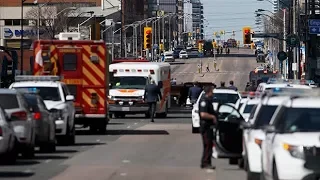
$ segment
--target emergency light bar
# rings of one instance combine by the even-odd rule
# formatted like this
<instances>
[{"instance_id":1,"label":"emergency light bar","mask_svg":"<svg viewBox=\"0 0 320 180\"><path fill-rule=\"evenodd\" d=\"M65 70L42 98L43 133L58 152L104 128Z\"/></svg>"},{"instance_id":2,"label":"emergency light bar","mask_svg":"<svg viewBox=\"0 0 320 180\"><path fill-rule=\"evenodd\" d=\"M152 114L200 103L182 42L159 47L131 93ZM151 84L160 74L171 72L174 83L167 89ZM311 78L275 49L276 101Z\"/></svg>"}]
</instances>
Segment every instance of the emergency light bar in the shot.
<instances>
[{"instance_id":1,"label":"emergency light bar","mask_svg":"<svg viewBox=\"0 0 320 180\"><path fill-rule=\"evenodd\" d=\"M15 80L16 82L27 81L60 81L61 79L61 77L59 76L34 76L28 75L24 75L22 76L15 76Z\"/></svg>"},{"instance_id":2,"label":"emergency light bar","mask_svg":"<svg viewBox=\"0 0 320 180\"><path fill-rule=\"evenodd\" d=\"M320 96L320 90L318 89L297 89L293 88L287 89L279 88L275 88L271 90L266 90L266 91L262 93L261 98L263 98L267 96L269 97L280 96L300 97L311 97Z\"/></svg>"}]
</instances>

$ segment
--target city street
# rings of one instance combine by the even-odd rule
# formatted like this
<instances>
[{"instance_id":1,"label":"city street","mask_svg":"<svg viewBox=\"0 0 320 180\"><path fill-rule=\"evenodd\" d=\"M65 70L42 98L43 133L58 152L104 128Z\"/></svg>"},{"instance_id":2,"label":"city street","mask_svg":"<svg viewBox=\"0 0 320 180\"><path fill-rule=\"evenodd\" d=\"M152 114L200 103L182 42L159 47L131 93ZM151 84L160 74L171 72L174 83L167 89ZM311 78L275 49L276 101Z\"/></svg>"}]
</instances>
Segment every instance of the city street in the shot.
<instances>
[{"instance_id":1,"label":"city street","mask_svg":"<svg viewBox=\"0 0 320 180\"><path fill-rule=\"evenodd\" d=\"M245 86L249 79L249 72L255 69L259 65L255 62L254 51L250 49L231 49L229 55L223 54L224 57L217 57L217 69L220 70L215 72L213 62L214 57L206 58L201 58L202 64L203 64L202 71L204 73L198 73L198 68L197 66L200 62L200 58L182 59L176 60L176 63L173 63L172 68L173 70L172 77L177 79L178 83L192 82L196 81L203 82L213 82L219 86L220 86L220 81L226 82L226 87L231 79L240 90L244 90ZM210 73L206 73L206 67L209 62Z\"/></svg>"},{"instance_id":2,"label":"city street","mask_svg":"<svg viewBox=\"0 0 320 180\"><path fill-rule=\"evenodd\" d=\"M7 179L42 180L46 179L61 180L68 180L72 179L83 180L93 179L96 180L120 180L124 179L137 180L147 179L158 180L168 179L172 180L176 179L191 180L197 179L204 180L232 180L236 179L240 180L245 179L245 172L234 165L229 165L227 160L213 160L218 169L213 171L200 169L200 159L202 151L201 139L200 134L191 134L191 113L172 113L165 119L156 119L155 123L151 123L142 116L128 116L122 119L112 119L106 135L91 135L88 130L79 128L77 132L76 145L72 146L58 147L57 152L50 154L43 154L37 153L35 158L30 160L23 160L19 159L15 165L0 167L0 179L9 180ZM237 86L243 89L245 84L248 80L248 74L256 65L255 61L253 57L234 57L245 53L249 54L253 50L240 50L240 52L233 52L239 50L232 50L233 56L218 58L218 64L219 72L201 74L193 73L196 69L198 59L180 60L177 62L186 61L186 64L172 65L173 75L179 81L206 81L218 83L224 81L234 80ZM203 58L204 62L209 58Z\"/></svg>"}]
</instances>

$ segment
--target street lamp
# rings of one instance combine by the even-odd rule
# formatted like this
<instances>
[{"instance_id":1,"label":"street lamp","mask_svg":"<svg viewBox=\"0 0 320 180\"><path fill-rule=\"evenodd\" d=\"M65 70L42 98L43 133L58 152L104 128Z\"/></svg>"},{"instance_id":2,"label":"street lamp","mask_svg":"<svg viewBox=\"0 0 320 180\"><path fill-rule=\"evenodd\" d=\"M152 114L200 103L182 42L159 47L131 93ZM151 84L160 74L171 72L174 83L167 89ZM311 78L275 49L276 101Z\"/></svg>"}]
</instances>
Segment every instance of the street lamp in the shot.
<instances>
[{"instance_id":1,"label":"street lamp","mask_svg":"<svg viewBox=\"0 0 320 180\"><path fill-rule=\"evenodd\" d=\"M69 10L73 11L78 9L75 7L69 7L65 8L60 11L54 15L52 21L54 23L52 23L54 26L55 22L54 22L56 17L58 17L58 15L59 15L65 11L68 10Z\"/></svg>"}]
</instances>

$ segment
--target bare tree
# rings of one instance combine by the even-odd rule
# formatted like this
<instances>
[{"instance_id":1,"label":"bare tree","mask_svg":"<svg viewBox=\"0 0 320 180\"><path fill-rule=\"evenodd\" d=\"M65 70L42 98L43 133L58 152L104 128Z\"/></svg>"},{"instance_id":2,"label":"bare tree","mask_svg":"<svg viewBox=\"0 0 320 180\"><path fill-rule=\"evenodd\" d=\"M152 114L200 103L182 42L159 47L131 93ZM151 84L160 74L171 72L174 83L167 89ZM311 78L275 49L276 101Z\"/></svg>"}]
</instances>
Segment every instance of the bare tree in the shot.
<instances>
[{"instance_id":1,"label":"bare tree","mask_svg":"<svg viewBox=\"0 0 320 180\"><path fill-rule=\"evenodd\" d=\"M27 19L31 20L33 25L33 30L36 31L38 30L38 25L37 27L39 16L40 18L40 27L39 25L40 35L41 39L54 39L55 35L68 29L67 28L67 27L71 20L74 21L74 19L68 17L70 17L70 16L74 17L73 13L74 14L80 14L79 5L77 8L77 5L72 3L66 2L60 2L62 3L52 5L48 4L49 5L44 5L36 6L29 10L26 14Z\"/></svg>"}]
</instances>

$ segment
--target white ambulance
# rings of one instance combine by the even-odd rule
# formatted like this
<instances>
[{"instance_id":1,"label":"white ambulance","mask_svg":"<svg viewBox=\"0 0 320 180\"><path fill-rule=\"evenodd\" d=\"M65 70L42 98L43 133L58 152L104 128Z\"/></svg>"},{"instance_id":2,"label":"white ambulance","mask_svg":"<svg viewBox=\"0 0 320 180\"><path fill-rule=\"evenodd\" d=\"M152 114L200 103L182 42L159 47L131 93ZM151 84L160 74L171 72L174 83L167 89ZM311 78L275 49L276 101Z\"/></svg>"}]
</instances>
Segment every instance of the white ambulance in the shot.
<instances>
[{"instance_id":1,"label":"white ambulance","mask_svg":"<svg viewBox=\"0 0 320 180\"><path fill-rule=\"evenodd\" d=\"M170 65L169 63L143 62L123 62L121 63L111 64L109 67L110 79L108 100L109 106L109 113L112 118L113 114L116 118L123 118L127 114L145 114L146 118L150 116L148 112L148 105L144 101L145 88L153 79L157 85L161 88L162 98L157 104L156 113L158 117L167 117L168 108L170 108L170 96L171 86L170 82L171 78Z\"/></svg>"}]
</instances>

